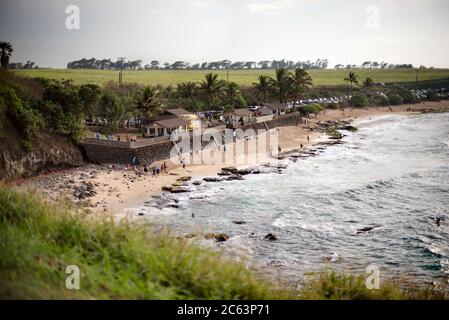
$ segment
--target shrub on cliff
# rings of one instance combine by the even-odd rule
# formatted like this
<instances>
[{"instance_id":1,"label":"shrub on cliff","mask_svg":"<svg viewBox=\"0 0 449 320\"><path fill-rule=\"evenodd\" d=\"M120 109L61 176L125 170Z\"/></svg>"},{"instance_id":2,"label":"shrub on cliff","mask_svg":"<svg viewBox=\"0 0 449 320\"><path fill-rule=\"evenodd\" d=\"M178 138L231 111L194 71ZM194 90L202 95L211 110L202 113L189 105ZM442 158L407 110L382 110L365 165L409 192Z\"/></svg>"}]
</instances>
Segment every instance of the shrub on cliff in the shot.
<instances>
[{"instance_id":1,"label":"shrub on cliff","mask_svg":"<svg viewBox=\"0 0 449 320\"><path fill-rule=\"evenodd\" d=\"M42 115L32 108L27 101L23 101L17 96L15 91L11 88L0 84L0 98L5 107L3 112L20 128L22 135L22 144L24 148L30 151L32 148L31 142L34 136L43 125L43 119Z\"/></svg>"}]
</instances>

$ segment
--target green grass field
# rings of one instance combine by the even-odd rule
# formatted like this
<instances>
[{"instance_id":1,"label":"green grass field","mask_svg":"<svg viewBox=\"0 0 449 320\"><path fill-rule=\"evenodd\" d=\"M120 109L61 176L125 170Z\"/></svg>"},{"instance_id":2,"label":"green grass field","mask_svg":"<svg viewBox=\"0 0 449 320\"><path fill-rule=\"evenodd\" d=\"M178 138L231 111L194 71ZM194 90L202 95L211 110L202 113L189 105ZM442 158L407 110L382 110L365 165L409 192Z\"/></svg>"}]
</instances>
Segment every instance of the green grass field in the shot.
<instances>
[{"instance_id":1,"label":"green grass field","mask_svg":"<svg viewBox=\"0 0 449 320\"><path fill-rule=\"evenodd\" d=\"M158 84L166 85L175 84L187 81L199 81L203 80L205 74L212 72L219 74L221 79L226 79L226 71L222 70L218 71L203 70L197 71L188 70L184 71L175 71L153 70L151 71L125 71L123 78L125 82L134 82L153 85ZM17 74L25 76L49 78L61 80L64 79L73 79L75 83L82 84L91 83L101 85L111 80L118 80L118 71L92 70L50 69L36 69L34 70L18 70ZM364 70L360 69L355 71L359 76L359 80L362 81L368 77L373 78L375 82L383 82L387 83L398 82L412 82L416 80L416 70L412 69L384 70ZM310 70L309 72L313 79L315 86L332 85L339 85L344 84L343 79L347 76L348 70ZM274 70L229 70L229 80L236 82L243 86L251 86L257 79L258 75L264 74L274 76ZM449 69L435 69L431 70L419 70L419 81L430 80L435 80L449 78Z\"/></svg>"}]
</instances>

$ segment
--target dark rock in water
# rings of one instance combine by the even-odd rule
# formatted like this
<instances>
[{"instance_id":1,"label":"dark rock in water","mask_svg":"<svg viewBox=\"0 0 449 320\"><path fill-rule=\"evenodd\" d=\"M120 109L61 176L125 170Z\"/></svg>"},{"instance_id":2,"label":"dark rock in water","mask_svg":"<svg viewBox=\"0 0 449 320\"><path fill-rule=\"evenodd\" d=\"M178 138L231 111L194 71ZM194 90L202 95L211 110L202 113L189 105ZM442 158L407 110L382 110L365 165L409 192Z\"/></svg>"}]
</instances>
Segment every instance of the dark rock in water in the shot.
<instances>
[{"instance_id":1,"label":"dark rock in water","mask_svg":"<svg viewBox=\"0 0 449 320\"><path fill-rule=\"evenodd\" d=\"M172 191L173 187L174 186L172 186L166 185L168 186L163 186L162 189L164 191L170 191L168 192Z\"/></svg>"},{"instance_id":2,"label":"dark rock in water","mask_svg":"<svg viewBox=\"0 0 449 320\"><path fill-rule=\"evenodd\" d=\"M345 125L343 126L339 129L349 131L351 132L355 132L359 130L355 127L350 125Z\"/></svg>"},{"instance_id":3,"label":"dark rock in water","mask_svg":"<svg viewBox=\"0 0 449 320\"><path fill-rule=\"evenodd\" d=\"M144 216L144 213L143 212L139 212L138 215L139 216Z\"/></svg>"},{"instance_id":4,"label":"dark rock in water","mask_svg":"<svg viewBox=\"0 0 449 320\"><path fill-rule=\"evenodd\" d=\"M445 219L441 217L437 217L433 218L433 220L438 227L442 226L441 225L441 222L445 221Z\"/></svg>"},{"instance_id":5,"label":"dark rock in water","mask_svg":"<svg viewBox=\"0 0 449 320\"><path fill-rule=\"evenodd\" d=\"M202 179L204 180L202 181L211 182L218 182L223 181L223 179L218 177L207 177Z\"/></svg>"},{"instance_id":6,"label":"dark rock in water","mask_svg":"<svg viewBox=\"0 0 449 320\"><path fill-rule=\"evenodd\" d=\"M222 172L224 173L225 172L229 172L234 174L238 174L238 169L236 167L230 166L232 167L226 167L222 168Z\"/></svg>"},{"instance_id":7,"label":"dark rock in water","mask_svg":"<svg viewBox=\"0 0 449 320\"><path fill-rule=\"evenodd\" d=\"M170 204L166 207L177 208L179 208L179 205L177 204Z\"/></svg>"},{"instance_id":8,"label":"dark rock in water","mask_svg":"<svg viewBox=\"0 0 449 320\"><path fill-rule=\"evenodd\" d=\"M223 242L227 241L230 237L227 234L223 233L209 233L205 235L205 239L209 240L211 239L215 239L215 241L219 242Z\"/></svg>"},{"instance_id":9,"label":"dark rock in water","mask_svg":"<svg viewBox=\"0 0 449 320\"><path fill-rule=\"evenodd\" d=\"M215 237L214 237L217 242L224 242L228 240L229 238L229 236L228 235L223 233L218 233L220 234L215 234Z\"/></svg>"},{"instance_id":10,"label":"dark rock in water","mask_svg":"<svg viewBox=\"0 0 449 320\"><path fill-rule=\"evenodd\" d=\"M233 174L234 173L232 173L228 171L223 171L225 172L218 172L217 175L220 176L229 176Z\"/></svg>"},{"instance_id":11,"label":"dark rock in water","mask_svg":"<svg viewBox=\"0 0 449 320\"><path fill-rule=\"evenodd\" d=\"M359 229L357 229L357 234L362 234L373 230L382 226L378 225L374 225L376 226L370 226Z\"/></svg>"},{"instance_id":12,"label":"dark rock in water","mask_svg":"<svg viewBox=\"0 0 449 320\"><path fill-rule=\"evenodd\" d=\"M236 172L240 175L248 175L252 173L253 171L254 170L247 168L249 169L240 169Z\"/></svg>"},{"instance_id":13,"label":"dark rock in water","mask_svg":"<svg viewBox=\"0 0 449 320\"><path fill-rule=\"evenodd\" d=\"M265 240L274 241L278 240L278 237L275 235L271 233L267 234L264 238Z\"/></svg>"},{"instance_id":14,"label":"dark rock in water","mask_svg":"<svg viewBox=\"0 0 449 320\"><path fill-rule=\"evenodd\" d=\"M231 181L244 180L244 179L241 175L237 174L234 174L226 178L227 181Z\"/></svg>"},{"instance_id":15,"label":"dark rock in water","mask_svg":"<svg viewBox=\"0 0 449 320\"><path fill-rule=\"evenodd\" d=\"M260 169L253 169L252 172L252 174L260 174L261 173Z\"/></svg>"},{"instance_id":16,"label":"dark rock in water","mask_svg":"<svg viewBox=\"0 0 449 320\"><path fill-rule=\"evenodd\" d=\"M198 186L201 185L201 181L195 181L191 184Z\"/></svg>"},{"instance_id":17,"label":"dark rock in water","mask_svg":"<svg viewBox=\"0 0 449 320\"><path fill-rule=\"evenodd\" d=\"M186 182L191 180L193 178L189 176L183 176L185 177L178 178L177 181L180 182Z\"/></svg>"},{"instance_id":18,"label":"dark rock in water","mask_svg":"<svg viewBox=\"0 0 449 320\"><path fill-rule=\"evenodd\" d=\"M242 221L233 221L234 224L241 225L245 224L248 222Z\"/></svg>"},{"instance_id":19,"label":"dark rock in water","mask_svg":"<svg viewBox=\"0 0 449 320\"><path fill-rule=\"evenodd\" d=\"M172 193L185 193L190 192L190 190L184 187L174 187L169 191Z\"/></svg>"}]
</instances>

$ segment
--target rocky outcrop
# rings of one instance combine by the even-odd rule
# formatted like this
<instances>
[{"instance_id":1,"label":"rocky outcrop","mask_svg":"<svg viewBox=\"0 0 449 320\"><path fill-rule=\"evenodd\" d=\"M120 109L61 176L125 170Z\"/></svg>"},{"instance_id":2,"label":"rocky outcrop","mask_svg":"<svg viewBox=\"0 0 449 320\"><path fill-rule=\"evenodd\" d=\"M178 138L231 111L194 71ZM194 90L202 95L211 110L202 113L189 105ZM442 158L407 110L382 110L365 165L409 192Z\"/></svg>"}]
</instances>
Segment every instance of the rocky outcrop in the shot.
<instances>
[{"instance_id":1,"label":"rocky outcrop","mask_svg":"<svg viewBox=\"0 0 449 320\"><path fill-rule=\"evenodd\" d=\"M3 144L0 148L0 180L11 180L19 178L28 178L42 172L65 168L78 167L83 165L84 161L82 153L76 145L65 138L57 136L50 136L46 135L37 139L33 142L31 151L25 151L20 145L20 140L16 140L10 136L7 143Z\"/></svg>"}]
</instances>

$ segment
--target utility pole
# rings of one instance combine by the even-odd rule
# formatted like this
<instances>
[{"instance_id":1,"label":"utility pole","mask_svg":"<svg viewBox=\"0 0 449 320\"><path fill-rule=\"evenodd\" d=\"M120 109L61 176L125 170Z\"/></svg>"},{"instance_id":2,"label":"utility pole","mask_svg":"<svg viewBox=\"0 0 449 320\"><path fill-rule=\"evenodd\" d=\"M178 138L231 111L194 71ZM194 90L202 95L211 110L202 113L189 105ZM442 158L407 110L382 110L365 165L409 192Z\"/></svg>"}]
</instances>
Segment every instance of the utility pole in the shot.
<instances>
[{"instance_id":1,"label":"utility pole","mask_svg":"<svg viewBox=\"0 0 449 320\"><path fill-rule=\"evenodd\" d=\"M123 82L123 64L126 58L127 57L119 57L118 60L120 63L119 81L119 86L122 86Z\"/></svg>"},{"instance_id":2,"label":"utility pole","mask_svg":"<svg viewBox=\"0 0 449 320\"><path fill-rule=\"evenodd\" d=\"M416 71L416 84L418 84L419 76L419 68L417 68Z\"/></svg>"}]
</instances>

